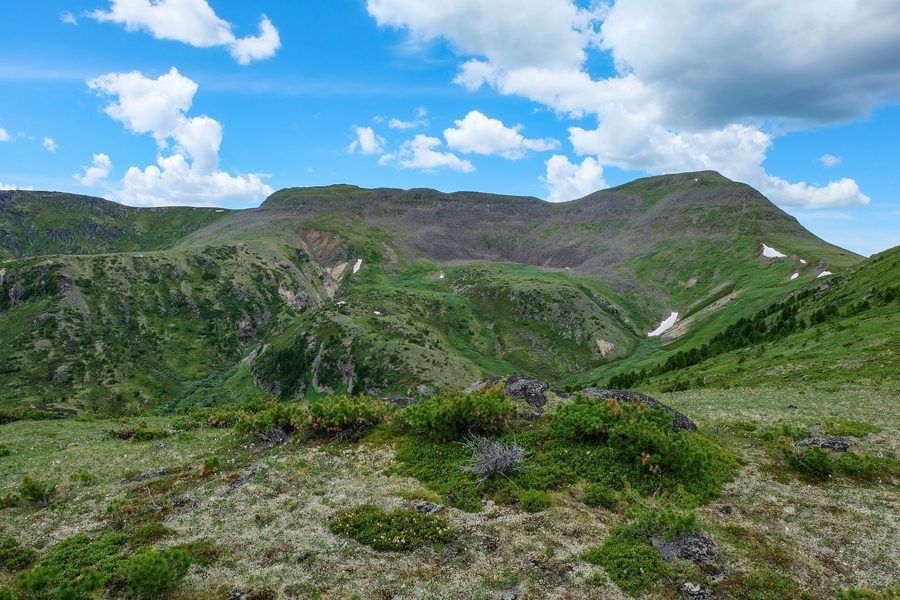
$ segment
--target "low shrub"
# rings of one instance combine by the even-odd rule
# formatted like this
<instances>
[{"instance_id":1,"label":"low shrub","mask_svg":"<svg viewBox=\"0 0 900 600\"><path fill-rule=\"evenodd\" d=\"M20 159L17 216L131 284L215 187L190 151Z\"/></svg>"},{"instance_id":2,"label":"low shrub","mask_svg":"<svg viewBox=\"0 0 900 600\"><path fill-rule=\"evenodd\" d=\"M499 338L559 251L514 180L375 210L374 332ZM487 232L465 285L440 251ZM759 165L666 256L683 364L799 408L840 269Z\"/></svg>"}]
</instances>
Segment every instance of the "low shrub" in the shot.
<instances>
[{"instance_id":1,"label":"low shrub","mask_svg":"<svg viewBox=\"0 0 900 600\"><path fill-rule=\"evenodd\" d=\"M111 436L117 439L141 442L150 441L168 437L170 432L164 429L151 427L145 422L141 421L134 427L129 426L110 432Z\"/></svg>"},{"instance_id":2,"label":"low shrub","mask_svg":"<svg viewBox=\"0 0 900 600\"><path fill-rule=\"evenodd\" d=\"M201 539L173 546L172 550L178 550L184 552L190 556L192 563L204 566L208 566L216 562L224 553L224 549L210 540Z\"/></svg>"},{"instance_id":3,"label":"low shrub","mask_svg":"<svg viewBox=\"0 0 900 600\"><path fill-rule=\"evenodd\" d=\"M130 557L125 564L125 570L127 578L127 588L132 595L144 599L155 599L167 596L175 589L187 573L191 563L191 557L183 550L173 549L166 551L161 551L155 548L147 548Z\"/></svg>"},{"instance_id":4,"label":"low shrub","mask_svg":"<svg viewBox=\"0 0 900 600\"><path fill-rule=\"evenodd\" d=\"M89 485L95 482L96 478L93 474L88 471L84 470L80 470L72 473L71 478L74 481L83 485Z\"/></svg>"},{"instance_id":5,"label":"low shrub","mask_svg":"<svg viewBox=\"0 0 900 600\"><path fill-rule=\"evenodd\" d=\"M53 545L35 564L30 570L22 573L17 580L17 585L23 598L64 598L68 599L85 598L92 592L108 584L120 574L124 558L122 551L126 541L126 536L118 534L109 534L93 538L82 533L65 539Z\"/></svg>"},{"instance_id":6,"label":"low shrub","mask_svg":"<svg viewBox=\"0 0 900 600\"><path fill-rule=\"evenodd\" d=\"M827 420L822 423L822 433L827 436L850 437L856 437L861 438L873 433L881 432L881 428L876 425L864 422L845 419L837 419L835 420Z\"/></svg>"},{"instance_id":7,"label":"low shrub","mask_svg":"<svg viewBox=\"0 0 900 600\"><path fill-rule=\"evenodd\" d=\"M226 428L234 426L240 420L240 414L234 411L222 409L214 412L207 417L206 423L209 427L218 428Z\"/></svg>"},{"instance_id":8,"label":"low shrub","mask_svg":"<svg viewBox=\"0 0 900 600\"><path fill-rule=\"evenodd\" d=\"M590 506L603 508L609 510L615 510L619 508L621 500L618 493L601 484L591 483L585 487L583 499L584 503Z\"/></svg>"},{"instance_id":9,"label":"low shrub","mask_svg":"<svg viewBox=\"0 0 900 600\"><path fill-rule=\"evenodd\" d=\"M453 530L447 519L441 516L421 513L411 509L397 509L389 513L370 503L338 514L329 524L333 532L350 537L361 543L380 551L400 551L411 550L422 546L446 543L453 538Z\"/></svg>"},{"instance_id":10,"label":"low shrub","mask_svg":"<svg viewBox=\"0 0 900 600\"><path fill-rule=\"evenodd\" d=\"M49 504L56 490L55 486L40 481L29 476L25 476L18 490L19 496L24 500L34 505L41 506L45 506Z\"/></svg>"},{"instance_id":11,"label":"low shrub","mask_svg":"<svg viewBox=\"0 0 900 600\"><path fill-rule=\"evenodd\" d=\"M481 509L484 486L474 475L466 471L471 457L463 445L455 442L440 442L417 436L408 436L397 445L395 457L400 464L400 471L403 475L415 478L440 495L443 502L461 510L476 511Z\"/></svg>"},{"instance_id":12,"label":"low shrub","mask_svg":"<svg viewBox=\"0 0 900 600\"><path fill-rule=\"evenodd\" d=\"M4 444L0 443L0 457L2 457L9 456L11 453L10 449Z\"/></svg>"},{"instance_id":13,"label":"low shrub","mask_svg":"<svg viewBox=\"0 0 900 600\"><path fill-rule=\"evenodd\" d=\"M620 589L632 595L637 595L647 590L668 575L667 566L649 539L634 535L622 527L618 527L613 529L602 545L588 550L584 556L587 562L602 566L610 578Z\"/></svg>"},{"instance_id":14,"label":"low shrub","mask_svg":"<svg viewBox=\"0 0 900 600\"><path fill-rule=\"evenodd\" d=\"M816 446L810 446L800 449L795 449L791 444L783 444L782 449L782 454L788 466L801 475L811 479L825 481L837 475L842 475L864 481L873 481L883 478L900 477L900 461L890 456L882 457L867 453L835 453Z\"/></svg>"},{"instance_id":15,"label":"low shrub","mask_svg":"<svg viewBox=\"0 0 900 600\"><path fill-rule=\"evenodd\" d=\"M515 405L501 389L492 387L471 393L453 392L429 398L407 407L400 415L400 422L410 431L436 440L445 441L457 439L467 434L480 433L496 433L507 427L515 413Z\"/></svg>"},{"instance_id":16,"label":"low shrub","mask_svg":"<svg viewBox=\"0 0 900 600\"><path fill-rule=\"evenodd\" d=\"M281 403L271 403L263 410L254 413L242 412L235 425L236 431L258 442L279 443L284 441L295 432L306 427L308 421L308 417L303 406L297 404Z\"/></svg>"},{"instance_id":17,"label":"low shrub","mask_svg":"<svg viewBox=\"0 0 900 600\"><path fill-rule=\"evenodd\" d=\"M199 429L203 424L196 418L192 416L179 416L172 420L172 428L177 431L191 431Z\"/></svg>"},{"instance_id":18,"label":"low shrub","mask_svg":"<svg viewBox=\"0 0 900 600\"><path fill-rule=\"evenodd\" d=\"M527 512L532 513L540 512L552 506L552 496L547 492L541 490L529 489L519 491L518 496L519 504L522 509Z\"/></svg>"},{"instance_id":19,"label":"low shrub","mask_svg":"<svg viewBox=\"0 0 900 600\"><path fill-rule=\"evenodd\" d=\"M311 403L309 407L309 428L318 435L357 436L367 431L382 421L387 413L386 405L381 401L362 395L355 396L343 395L332 395Z\"/></svg>"},{"instance_id":20,"label":"low shrub","mask_svg":"<svg viewBox=\"0 0 900 600\"><path fill-rule=\"evenodd\" d=\"M10 536L5 536L0 539L0 569L8 571L17 571L28 567L33 564L37 556L36 552L30 548L24 547L14 538Z\"/></svg>"},{"instance_id":21,"label":"low shrub","mask_svg":"<svg viewBox=\"0 0 900 600\"><path fill-rule=\"evenodd\" d=\"M210 475L222 468L222 459L217 456L211 456L203 459L199 471L200 477L205 477Z\"/></svg>"},{"instance_id":22,"label":"low shrub","mask_svg":"<svg viewBox=\"0 0 900 600\"><path fill-rule=\"evenodd\" d=\"M471 455L470 462L463 467L464 471L474 474L484 480L500 476L510 476L521 468L526 456L526 450L516 442L506 443L481 436L472 435L465 441L464 445Z\"/></svg>"}]
</instances>

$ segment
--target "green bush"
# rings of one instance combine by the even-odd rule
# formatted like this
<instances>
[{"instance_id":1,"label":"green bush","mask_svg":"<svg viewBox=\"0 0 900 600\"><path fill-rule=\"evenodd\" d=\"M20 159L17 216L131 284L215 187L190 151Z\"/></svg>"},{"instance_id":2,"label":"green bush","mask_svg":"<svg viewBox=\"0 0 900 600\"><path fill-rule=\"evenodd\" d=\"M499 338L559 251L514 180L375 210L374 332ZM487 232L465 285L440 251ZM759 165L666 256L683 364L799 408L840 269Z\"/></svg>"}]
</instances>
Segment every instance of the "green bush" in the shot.
<instances>
[{"instance_id":1,"label":"green bush","mask_svg":"<svg viewBox=\"0 0 900 600\"><path fill-rule=\"evenodd\" d=\"M222 409L214 412L207 417L206 423L209 427L218 428L225 428L234 426L238 421L240 417L240 414L231 410ZM258 411L249 411L253 413Z\"/></svg>"},{"instance_id":2,"label":"green bush","mask_svg":"<svg viewBox=\"0 0 900 600\"><path fill-rule=\"evenodd\" d=\"M822 433L829 436L852 437L864 437L870 434L880 432L881 428L875 425L863 422L845 419L836 419L835 421L827 420L822 423Z\"/></svg>"},{"instance_id":3,"label":"green bush","mask_svg":"<svg viewBox=\"0 0 900 600\"><path fill-rule=\"evenodd\" d=\"M453 440L470 433L496 433L508 426L515 413L515 404L498 388L488 388L472 393L453 392L429 398L408 407L400 414L400 422L410 431L436 440L445 441Z\"/></svg>"},{"instance_id":4,"label":"green bush","mask_svg":"<svg viewBox=\"0 0 900 600\"><path fill-rule=\"evenodd\" d=\"M239 416L235 426L237 432L257 441L270 442L281 442L298 430L305 428L308 422L308 417L303 406L298 404L282 403L271 403L264 409L256 413L242 412Z\"/></svg>"},{"instance_id":5,"label":"green bush","mask_svg":"<svg viewBox=\"0 0 900 600\"><path fill-rule=\"evenodd\" d=\"M25 476L18 490L20 497L31 504L41 506L45 506L49 504L56 490L55 486L44 483L29 476Z\"/></svg>"},{"instance_id":6,"label":"green bush","mask_svg":"<svg viewBox=\"0 0 900 600\"><path fill-rule=\"evenodd\" d=\"M87 598L91 593L112 581L121 571L123 559L122 549L126 541L126 536L117 534L109 534L94 538L80 534L65 539L53 545L37 562L32 569L21 574L16 581L23 598L58 599L76 599Z\"/></svg>"},{"instance_id":7,"label":"green bush","mask_svg":"<svg viewBox=\"0 0 900 600\"><path fill-rule=\"evenodd\" d=\"M79 483L83 485L89 485L95 482L96 478L93 474L85 470L80 470L72 473L71 478L74 481Z\"/></svg>"},{"instance_id":8,"label":"green bush","mask_svg":"<svg viewBox=\"0 0 900 600\"><path fill-rule=\"evenodd\" d=\"M9 588L5 586L0 586L0 600L16 600L16 597L13 591Z\"/></svg>"},{"instance_id":9,"label":"green bush","mask_svg":"<svg viewBox=\"0 0 900 600\"><path fill-rule=\"evenodd\" d=\"M10 449L4 444L0 443L0 457L2 457L9 456L11 453Z\"/></svg>"},{"instance_id":10,"label":"green bush","mask_svg":"<svg viewBox=\"0 0 900 600\"><path fill-rule=\"evenodd\" d=\"M618 493L601 484L591 483L585 487L583 499L588 506L604 508L608 510L616 510L620 505L620 498Z\"/></svg>"},{"instance_id":11,"label":"green bush","mask_svg":"<svg viewBox=\"0 0 900 600\"><path fill-rule=\"evenodd\" d=\"M211 456L203 459L199 471L201 476L205 477L221 469L223 462L218 456Z\"/></svg>"},{"instance_id":12,"label":"green bush","mask_svg":"<svg viewBox=\"0 0 900 600\"><path fill-rule=\"evenodd\" d=\"M522 509L527 512L532 513L540 512L552 506L552 496L545 491L532 489L526 489L519 491L518 496L519 504Z\"/></svg>"},{"instance_id":13,"label":"green bush","mask_svg":"<svg viewBox=\"0 0 900 600\"><path fill-rule=\"evenodd\" d=\"M602 566L612 581L627 593L637 596L668 575L668 568L649 539L634 535L625 528L615 527L602 545L588 550L583 558L590 563Z\"/></svg>"},{"instance_id":14,"label":"green bush","mask_svg":"<svg viewBox=\"0 0 900 600\"><path fill-rule=\"evenodd\" d=\"M366 504L339 514L331 520L330 527L335 533L348 536L379 551L398 551L411 550L422 546L446 543L453 538L453 530L446 518L436 515L426 514L410 509L398 509L389 513L372 504Z\"/></svg>"},{"instance_id":15,"label":"green bush","mask_svg":"<svg viewBox=\"0 0 900 600\"><path fill-rule=\"evenodd\" d=\"M318 435L359 434L370 429L382 421L387 412L386 406L383 402L364 396L335 395L328 396L310 404L309 409L309 426Z\"/></svg>"},{"instance_id":16,"label":"green bush","mask_svg":"<svg viewBox=\"0 0 900 600\"><path fill-rule=\"evenodd\" d=\"M141 421L134 427L129 426L110 432L111 436L118 439L139 442L150 441L167 437L170 433L166 430L148 426L146 422Z\"/></svg>"},{"instance_id":17,"label":"green bush","mask_svg":"<svg viewBox=\"0 0 900 600\"><path fill-rule=\"evenodd\" d=\"M128 559L125 566L128 590L136 597L146 599L153 599L165 597L175 589L187 573L191 563L191 558L187 553L181 550L174 549L163 552L155 548L146 548Z\"/></svg>"},{"instance_id":18,"label":"green bush","mask_svg":"<svg viewBox=\"0 0 900 600\"><path fill-rule=\"evenodd\" d=\"M0 568L7 571L17 571L30 566L36 559L36 552L32 549L21 546L17 540L10 536L0 537Z\"/></svg>"},{"instance_id":19,"label":"green bush","mask_svg":"<svg viewBox=\"0 0 900 600\"><path fill-rule=\"evenodd\" d=\"M179 416L172 420L172 428L177 431L190 431L198 429L202 426L202 423L196 418L192 416Z\"/></svg>"}]
</instances>

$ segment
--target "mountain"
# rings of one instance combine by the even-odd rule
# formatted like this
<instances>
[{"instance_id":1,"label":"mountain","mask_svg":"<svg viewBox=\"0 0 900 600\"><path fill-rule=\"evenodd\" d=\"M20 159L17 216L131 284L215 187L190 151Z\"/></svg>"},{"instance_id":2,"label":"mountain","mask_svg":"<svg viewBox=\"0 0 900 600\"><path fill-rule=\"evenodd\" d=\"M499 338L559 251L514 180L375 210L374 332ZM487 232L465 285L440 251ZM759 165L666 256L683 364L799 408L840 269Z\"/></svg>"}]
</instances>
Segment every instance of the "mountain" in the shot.
<instances>
[{"instance_id":1,"label":"mountain","mask_svg":"<svg viewBox=\"0 0 900 600\"><path fill-rule=\"evenodd\" d=\"M135 209L94 198L47 192L0 192L0 305L0 405L62 406L86 409L133 410L147 404L230 402L266 390L287 399L335 390L405 393L421 384L443 387L497 374L532 373L558 382L603 380L706 343L732 324L801 289L821 285L820 272L842 273L863 258L818 239L755 190L709 171L647 178L557 205L533 198L462 192L446 194L432 190L365 189L346 185L280 190L255 209ZM678 312L678 324L661 337L647 337L671 312ZM764 247L784 256L766 258Z\"/></svg>"}]
</instances>

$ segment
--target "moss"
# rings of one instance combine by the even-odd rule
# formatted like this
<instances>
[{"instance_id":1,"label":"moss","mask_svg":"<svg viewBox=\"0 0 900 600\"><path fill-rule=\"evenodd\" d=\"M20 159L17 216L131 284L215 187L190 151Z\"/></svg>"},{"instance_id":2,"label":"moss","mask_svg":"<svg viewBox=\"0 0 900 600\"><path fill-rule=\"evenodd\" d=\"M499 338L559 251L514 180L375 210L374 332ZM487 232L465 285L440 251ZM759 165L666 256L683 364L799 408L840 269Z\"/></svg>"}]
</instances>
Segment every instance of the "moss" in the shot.
<instances>
[{"instance_id":1,"label":"moss","mask_svg":"<svg viewBox=\"0 0 900 600\"><path fill-rule=\"evenodd\" d=\"M402 551L411 550L424 546L446 543L453 538L453 529L445 517L421 513L411 509L397 509L389 513L369 503L338 514L330 522L330 527L335 533L347 536L378 551Z\"/></svg>"},{"instance_id":2,"label":"moss","mask_svg":"<svg viewBox=\"0 0 900 600\"><path fill-rule=\"evenodd\" d=\"M541 490L527 489L521 490L518 494L518 499L521 509L527 512L532 513L540 512L552 506L552 496L548 493Z\"/></svg>"},{"instance_id":3,"label":"moss","mask_svg":"<svg viewBox=\"0 0 900 600\"><path fill-rule=\"evenodd\" d=\"M619 494L603 485L595 483L591 483L586 486L584 491L583 498L584 503L590 506L604 508L608 510L615 510L619 508L621 501Z\"/></svg>"},{"instance_id":4,"label":"moss","mask_svg":"<svg viewBox=\"0 0 900 600\"><path fill-rule=\"evenodd\" d=\"M624 528L615 528L600 546L588 550L584 557L590 563L602 566L612 581L624 591L632 595L637 595L646 591L669 574L667 567L657 551L648 539L636 536Z\"/></svg>"}]
</instances>

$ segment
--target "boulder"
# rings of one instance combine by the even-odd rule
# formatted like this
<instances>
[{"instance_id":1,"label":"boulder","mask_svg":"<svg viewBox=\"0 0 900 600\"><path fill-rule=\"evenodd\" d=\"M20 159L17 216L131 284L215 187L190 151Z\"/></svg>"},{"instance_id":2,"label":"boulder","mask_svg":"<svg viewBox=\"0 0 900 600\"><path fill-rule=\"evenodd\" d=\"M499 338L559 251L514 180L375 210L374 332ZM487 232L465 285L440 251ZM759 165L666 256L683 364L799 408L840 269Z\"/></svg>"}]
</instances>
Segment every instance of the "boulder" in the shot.
<instances>
[{"instance_id":1,"label":"boulder","mask_svg":"<svg viewBox=\"0 0 900 600\"><path fill-rule=\"evenodd\" d=\"M550 388L549 383L545 380L533 377L515 375L510 377L506 380L505 387L505 393L511 397L523 400L531 406L535 408L543 408L547 402L547 398L545 394Z\"/></svg>"},{"instance_id":2,"label":"boulder","mask_svg":"<svg viewBox=\"0 0 900 600\"><path fill-rule=\"evenodd\" d=\"M671 540L660 538L653 539L653 544L663 559L667 560L679 559L694 562L705 574L714 575L722 573L721 562L716 545L711 538L700 532L678 534Z\"/></svg>"},{"instance_id":3,"label":"boulder","mask_svg":"<svg viewBox=\"0 0 900 600\"><path fill-rule=\"evenodd\" d=\"M853 445L853 441L845 437L809 437L796 442L794 446L798 449L803 449L811 446L815 446L821 448L841 452L845 452Z\"/></svg>"},{"instance_id":4,"label":"boulder","mask_svg":"<svg viewBox=\"0 0 900 600\"><path fill-rule=\"evenodd\" d=\"M581 391L580 394L590 397L606 399L614 399L619 402L637 402L649 408L661 408L670 413L673 417L673 429L677 431L681 430L694 431L698 430L696 424L687 416L647 395L636 392L595 388L588 388Z\"/></svg>"}]
</instances>

